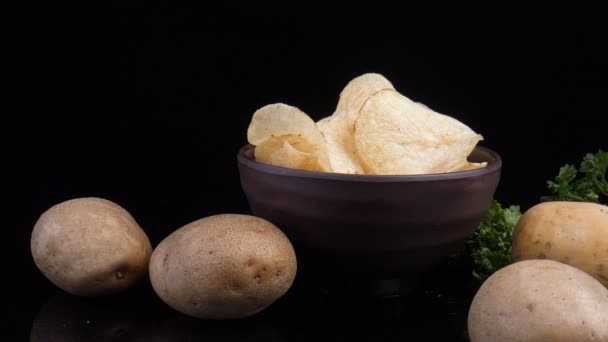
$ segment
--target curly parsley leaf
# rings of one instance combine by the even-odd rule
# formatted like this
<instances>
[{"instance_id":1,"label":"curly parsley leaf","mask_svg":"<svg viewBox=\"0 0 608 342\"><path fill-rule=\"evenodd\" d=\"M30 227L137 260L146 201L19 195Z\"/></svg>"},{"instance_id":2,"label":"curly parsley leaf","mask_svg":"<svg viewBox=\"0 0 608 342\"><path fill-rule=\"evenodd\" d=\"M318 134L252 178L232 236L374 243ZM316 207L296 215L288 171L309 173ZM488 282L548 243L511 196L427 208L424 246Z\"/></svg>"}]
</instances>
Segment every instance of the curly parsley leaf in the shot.
<instances>
[{"instance_id":1,"label":"curly parsley leaf","mask_svg":"<svg viewBox=\"0 0 608 342\"><path fill-rule=\"evenodd\" d=\"M474 277L482 282L499 269L506 266L511 263L511 251L513 231L522 214L519 206L510 206L504 209L498 201L494 200L485 215L479 228L467 243L467 247L469 250L474 263L473 272Z\"/></svg>"},{"instance_id":2,"label":"curly parsley leaf","mask_svg":"<svg viewBox=\"0 0 608 342\"><path fill-rule=\"evenodd\" d=\"M541 197L541 201L580 201L602 203L607 203L608 193L608 183L606 179L606 172L608 168L608 153L600 150L596 154L588 153L583 159L578 170L575 166L567 164L561 167L558 174L555 179L546 183L551 195Z\"/></svg>"}]
</instances>

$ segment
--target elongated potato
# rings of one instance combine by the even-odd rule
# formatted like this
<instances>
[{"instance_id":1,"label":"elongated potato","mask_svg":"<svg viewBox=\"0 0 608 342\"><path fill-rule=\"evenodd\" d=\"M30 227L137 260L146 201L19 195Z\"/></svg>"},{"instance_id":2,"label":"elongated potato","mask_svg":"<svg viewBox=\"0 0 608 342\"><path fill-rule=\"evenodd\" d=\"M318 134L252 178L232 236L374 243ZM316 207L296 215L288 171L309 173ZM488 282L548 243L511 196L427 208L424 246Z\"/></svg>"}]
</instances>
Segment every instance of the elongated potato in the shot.
<instances>
[{"instance_id":1,"label":"elongated potato","mask_svg":"<svg viewBox=\"0 0 608 342\"><path fill-rule=\"evenodd\" d=\"M608 287L608 207L594 203L576 202L547 202L536 205L525 212L516 226L513 237L512 256L514 262L529 259L550 259L574 266L586 272L600 281L604 286Z\"/></svg>"}]
</instances>

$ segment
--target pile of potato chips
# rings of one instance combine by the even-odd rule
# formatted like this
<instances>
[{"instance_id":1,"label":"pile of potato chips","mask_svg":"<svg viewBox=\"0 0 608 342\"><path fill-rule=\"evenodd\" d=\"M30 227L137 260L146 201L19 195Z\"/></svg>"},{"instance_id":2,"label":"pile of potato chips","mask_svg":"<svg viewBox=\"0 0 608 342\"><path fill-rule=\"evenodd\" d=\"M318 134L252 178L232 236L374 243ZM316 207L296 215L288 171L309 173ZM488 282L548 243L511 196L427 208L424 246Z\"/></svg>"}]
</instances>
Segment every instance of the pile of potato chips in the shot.
<instances>
[{"instance_id":1,"label":"pile of potato chips","mask_svg":"<svg viewBox=\"0 0 608 342\"><path fill-rule=\"evenodd\" d=\"M337 107L334 114L315 123L308 115L295 107L280 103L264 106L255 112L248 129L248 142L255 146L254 155L256 161L277 166L311 171L356 174L397 175L433 174L469 170L486 166L486 163L470 163L467 158L479 141L483 140L482 136L454 118L438 113L420 103L414 102L395 90L392 84L383 75L368 73L353 79L341 93Z\"/></svg>"}]
</instances>

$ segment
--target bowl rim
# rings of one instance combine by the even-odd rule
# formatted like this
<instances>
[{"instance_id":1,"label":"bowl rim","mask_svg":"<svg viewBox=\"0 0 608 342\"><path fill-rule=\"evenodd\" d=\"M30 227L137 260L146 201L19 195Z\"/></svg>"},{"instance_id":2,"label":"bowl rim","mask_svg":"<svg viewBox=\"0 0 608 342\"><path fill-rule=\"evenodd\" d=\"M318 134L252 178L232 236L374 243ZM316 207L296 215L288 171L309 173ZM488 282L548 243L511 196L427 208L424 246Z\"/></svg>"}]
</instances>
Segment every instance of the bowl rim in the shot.
<instances>
[{"instance_id":1,"label":"bowl rim","mask_svg":"<svg viewBox=\"0 0 608 342\"><path fill-rule=\"evenodd\" d=\"M456 179L471 178L488 174L499 171L502 166L502 160L499 154L493 150L482 146L477 145L474 149L483 151L489 154L493 159L486 167L472 170L451 172L447 173L426 174L412 175L377 175L355 174L348 174L328 172L322 172L302 170L283 167L260 163L245 154L255 147L250 144L246 144L239 149L237 156L238 163L254 169L261 172L279 176L286 176L327 180L366 182L416 182L440 180L449 180Z\"/></svg>"}]
</instances>

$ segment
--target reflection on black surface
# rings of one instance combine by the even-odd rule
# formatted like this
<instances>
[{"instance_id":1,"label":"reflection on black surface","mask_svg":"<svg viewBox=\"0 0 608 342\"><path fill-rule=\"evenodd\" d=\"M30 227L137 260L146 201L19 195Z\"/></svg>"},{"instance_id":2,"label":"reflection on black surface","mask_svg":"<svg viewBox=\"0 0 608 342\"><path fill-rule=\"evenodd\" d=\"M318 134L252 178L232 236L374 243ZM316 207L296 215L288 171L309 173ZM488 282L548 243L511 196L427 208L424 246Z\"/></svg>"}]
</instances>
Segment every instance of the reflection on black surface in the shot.
<instances>
[{"instance_id":1,"label":"reflection on black surface","mask_svg":"<svg viewBox=\"0 0 608 342\"><path fill-rule=\"evenodd\" d=\"M261 315L251 318L233 321L214 321L197 319L182 315L172 310L161 303L151 294L133 299L127 296L99 298L94 299L77 297L65 294L51 298L37 315L33 323L30 335L31 342L43 341L48 342L95 341L209 341L281 341L270 321Z\"/></svg>"},{"instance_id":2,"label":"reflection on black surface","mask_svg":"<svg viewBox=\"0 0 608 342\"><path fill-rule=\"evenodd\" d=\"M470 270L451 265L433 273L433 278L427 278L420 288L400 298L388 298L366 297L322 293L308 282L305 274L301 274L289 293L260 314L245 319L230 321L214 321L191 318L176 312L160 301L148 286L122 295L91 299L62 295L51 298L42 308L34 320L31 330L31 341L200 341L308 341L322 339L345 341L353 340L390 341L420 340L429 341L467 341L466 330L466 317L474 289L470 283Z\"/></svg>"},{"instance_id":3,"label":"reflection on black surface","mask_svg":"<svg viewBox=\"0 0 608 342\"><path fill-rule=\"evenodd\" d=\"M469 301L466 297L455 297L442 291L430 290L421 290L402 298L366 299L348 300L348 298L322 298L302 305L298 311L293 310L290 317L283 320L280 328L287 341L308 341L321 338L332 340L407 341L467 341L466 330L466 319Z\"/></svg>"},{"instance_id":4,"label":"reflection on black surface","mask_svg":"<svg viewBox=\"0 0 608 342\"><path fill-rule=\"evenodd\" d=\"M283 305L290 308L288 314L279 327L288 341L308 341L312 339L325 338L332 340L407 341L468 341L466 330L466 323L469 306L476 289L471 277L471 268L468 260L453 259L423 278L418 288L400 297L384 298L354 295L352 281L346 282L345 290L341 294L336 290L340 286L335 286L328 292L310 289L319 285L319 281L311 281L308 275L308 288L304 288L302 280L296 287L295 292Z\"/></svg>"},{"instance_id":5,"label":"reflection on black surface","mask_svg":"<svg viewBox=\"0 0 608 342\"><path fill-rule=\"evenodd\" d=\"M284 341L273 326L272 322L266 319L253 318L235 321L210 321L197 319L184 316L177 313L173 313L150 331L145 340L150 342L173 341L263 341Z\"/></svg>"},{"instance_id":6,"label":"reflection on black surface","mask_svg":"<svg viewBox=\"0 0 608 342\"><path fill-rule=\"evenodd\" d=\"M110 300L103 298L81 298L65 294L51 298L43 307L35 318L31 329L30 338L31 342L54 341L74 342L79 341L136 341L145 331L148 317L139 314L129 301L122 301L117 297Z\"/></svg>"}]
</instances>

